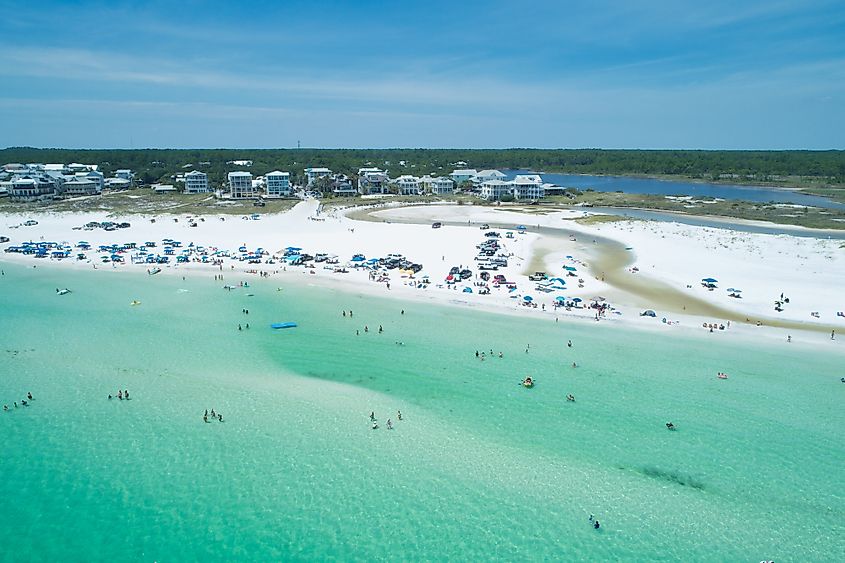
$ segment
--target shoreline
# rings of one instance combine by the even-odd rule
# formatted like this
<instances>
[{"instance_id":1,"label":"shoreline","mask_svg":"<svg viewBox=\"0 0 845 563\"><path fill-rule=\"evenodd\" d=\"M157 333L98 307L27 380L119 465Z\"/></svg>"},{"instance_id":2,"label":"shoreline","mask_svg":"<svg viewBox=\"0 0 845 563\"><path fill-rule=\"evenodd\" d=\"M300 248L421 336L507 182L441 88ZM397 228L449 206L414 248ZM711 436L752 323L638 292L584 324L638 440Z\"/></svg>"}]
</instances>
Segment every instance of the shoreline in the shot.
<instances>
[{"instance_id":1,"label":"shoreline","mask_svg":"<svg viewBox=\"0 0 845 563\"><path fill-rule=\"evenodd\" d=\"M581 258L583 288L565 290L566 297L602 295L624 314L601 318L611 324L664 331L670 327L702 333L701 322L722 323L733 320L730 333L785 339L787 334L804 334L811 339L841 326L824 321L808 322L795 318L773 319L763 313L760 305L736 309L740 302L713 303L714 294L676 287L678 271L631 275L633 265L665 252L661 249L649 249L657 237L670 237L672 253L700 252L682 239L708 240L714 230L667 223L628 221L584 226L570 221L584 210L556 212L541 216L522 214L510 209L442 204L412 206L396 205L319 209L319 201L304 202L287 213L264 216L261 221L219 220L209 217L194 230L176 218L132 217L133 227L126 233L95 231L71 232L74 222L95 219L93 214L40 215L49 226L26 227L32 239L66 240L70 237L91 238L93 244L106 240L149 240L177 234L211 246L235 248L243 242L250 246L264 245L270 252L293 243L315 252L328 250L346 258L361 250L369 256L400 250L412 260L421 262L433 281L427 290L405 286L420 279L391 275L391 289L369 280L363 272L335 274L318 266L314 270L294 268L285 273L282 264L249 264L226 261L223 268L191 263L161 267L166 275L250 276L249 270L264 270L281 283L303 283L404 300L439 303L496 313L521 314L566 320L594 318L592 309L553 310L553 295L539 295L524 275L541 263L552 274L568 252ZM508 240L514 263L503 270L508 278L518 282L519 290L512 299L500 289L485 297L437 287L449 266L461 263L473 266L474 245L484 238L478 226L483 222L507 225L507 219L534 223L525 234ZM123 271L133 269L71 260L75 268ZM778 236L786 253L808 245L795 237ZM760 236L725 231L717 236L746 240L750 246L758 245ZM518 304L529 293L549 309L523 307ZM2 254L0 261L34 264L32 258ZM645 308L658 309L658 319L639 318L639 312ZM444 228L432 230L428 222L433 216L444 220ZM761 318L766 326L745 325L744 318ZM636 238L636 252L625 249L625 238ZM370 221L357 221L347 216L369 216ZM566 240L567 232L580 239L579 243ZM753 268L744 273L755 275Z\"/></svg>"}]
</instances>

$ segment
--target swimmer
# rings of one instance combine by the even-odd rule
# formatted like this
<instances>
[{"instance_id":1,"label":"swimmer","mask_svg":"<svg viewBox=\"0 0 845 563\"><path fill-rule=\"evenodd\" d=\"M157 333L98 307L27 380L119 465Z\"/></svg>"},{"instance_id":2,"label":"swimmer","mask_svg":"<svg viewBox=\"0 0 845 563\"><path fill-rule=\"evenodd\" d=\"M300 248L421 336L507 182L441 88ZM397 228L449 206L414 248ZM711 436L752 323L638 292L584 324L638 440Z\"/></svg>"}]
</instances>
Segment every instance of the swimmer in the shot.
<instances>
[{"instance_id":1,"label":"swimmer","mask_svg":"<svg viewBox=\"0 0 845 563\"><path fill-rule=\"evenodd\" d=\"M21 402L23 406L29 406L27 401L26 400L22 400Z\"/></svg>"},{"instance_id":2,"label":"swimmer","mask_svg":"<svg viewBox=\"0 0 845 563\"><path fill-rule=\"evenodd\" d=\"M675 425L671 422L667 422L666 425L667 429L671 430L675 430Z\"/></svg>"},{"instance_id":3,"label":"swimmer","mask_svg":"<svg viewBox=\"0 0 845 563\"><path fill-rule=\"evenodd\" d=\"M372 427L370 427L374 430L379 428L378 423L375 421L372 422Z\"/></svg>"},{"instance_id":4,"label":"swimmer","mask_svg":"<svg viewBox=\"0 0 845 563\"><path fill-rule=\"evenodd\" d=\"M375 418L374 411L371 411L370 415L370 419L371 421L375 421Z\"/></svg>"},{"instance_id":5,"label":"swimmer","mask_svg":"<svg viewBox=\"0 0 845 563\"><path fill-rule=\"evenodd\" d=\"M222 414L218 413L218 421L221 422L223 421Z\"/></svg>"},{"instance_id":6,"label":"swimmer","mask_svg":"<svg viewBox=\"0 0 845 563\"><path fill-rule=\"evenodd\" d=\"M568 340L567 346L571 348L572 346L572 341L570 340Z\"/></svg>"},{"instance_id":7,"label":"swimmer","mask_svg":"<svg viewBox=\"0 0 845 563\"><path fill-rule=\"evenodd\" d=\"M393 428L392 422L391 419L388 419L387 422L387 429L390 430Z\"/></svg>"},{"instance_id":8,"label":"swimmer","mask_svg":"<svg viewBox=\"0 0 845 563\"><path fill-rule=\"evenodd\" d=\"M129 395L128 390L124 390L124 396L126 400L128 400L130 399Z\"/></svg>"},{"instance_id":9,"label":"swimmer","mask_svg":"<svg viewBox=\"0 0 845 563\"><path fill-rule=\"evenodd\" d=\"M208 419L207 415L204 415L203 418L204 422L207 423L209 422Z\"/></svg>"},{"instance_id":10,"label":"swimmer","mask_svg":"<svg viewBox=\"0 0 845 563\"><path fill-rule=\"evenodd\" d=\"M573 362L572 365L573 368L577 368L577 366L576 362Z\"/></svg>"},{"instance_id":11,"label":"swimmer","mask_svg":"<svg viewBox=\"0 0 845 563\"><path fill-rule=\"evenodd\" d=\"M401 411L397 411L397 417L399 421L403 420L402 414Z\"/></svg>"},{"instance_id":12,"label":"swimmer","mask_svg":"<svg viewBox=\"0 0 845 563\"><path fill-rule=\"evenodd\" d=\"M29 392L27 393L27 397L29 400L33 400L33 398L31 392Z\"/></svg>"},{"instance_id":13,"label":"swimmer","mask_svg":"<svg viewBox=\"0 0 845 563\"><path fill-rule=\"evenodd\" d=\"M3 409L4 411L8 411L9 409L8 410L8 405L4 405Z\"/></svg>"},{"instance_id":14,"label":"swimmer","mask_svg":"<svg viewBox=\"0 0 845 563\"><path fill-rule=\"evenodd\" d=\"M600 524L598 520L595 520L593 524L594 529L598 529L600 528Z\"/></svg>"},{"instance_id":15,"label":"swimmer","mask_svg":"<svg viewBox=\"0 0 845 563\"><path fill-rule=\"evenodd\" d=\"M113 398L111 394L109 394L108 397L109 401L110 400Z\"/></svg>"}]
</instances>

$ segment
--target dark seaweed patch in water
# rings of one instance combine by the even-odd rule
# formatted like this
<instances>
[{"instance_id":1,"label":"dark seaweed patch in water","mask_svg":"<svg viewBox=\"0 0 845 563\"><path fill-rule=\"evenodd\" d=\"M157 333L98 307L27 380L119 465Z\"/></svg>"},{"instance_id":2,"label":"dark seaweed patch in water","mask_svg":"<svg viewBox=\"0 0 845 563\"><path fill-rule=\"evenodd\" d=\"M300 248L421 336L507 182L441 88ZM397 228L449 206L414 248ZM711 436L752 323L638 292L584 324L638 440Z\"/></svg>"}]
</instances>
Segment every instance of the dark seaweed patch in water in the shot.
<instances>
[{"instance_id":1,"label":"dark seaweed patch in water","mask_svg":"<svg viewBox=\"0 0 845 563\"><path fill-rule=\"evenodd\" d=\"M705 486L703 482L692 476L675 471L668 471L653 467L644 467L639 470L643 475L653 478L659 479L683 486L691 487L698 490L704 490Z\"/></svg>"}]
</instances>

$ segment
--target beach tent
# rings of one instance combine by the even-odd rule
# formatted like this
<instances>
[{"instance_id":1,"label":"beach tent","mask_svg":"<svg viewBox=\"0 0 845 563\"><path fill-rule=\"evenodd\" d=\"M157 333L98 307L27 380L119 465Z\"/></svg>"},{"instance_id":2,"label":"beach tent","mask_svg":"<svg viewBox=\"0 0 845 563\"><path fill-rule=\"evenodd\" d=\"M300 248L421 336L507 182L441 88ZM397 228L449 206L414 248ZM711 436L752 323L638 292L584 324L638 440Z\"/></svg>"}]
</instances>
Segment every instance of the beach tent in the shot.
<instances>
[{"instance_id":1,"label":"beach tent","mask_svg":"<svg viewBox=\"0 0 845 563\"><path fill-rule=\"evenodd\" d=\"M554 278L552 278L548 281L552 282L556 282L561 284L565 286L566 282L564 279L557 277Z\"/></svg>"},{"instance_id":2,"label":"beach tent","mask_svg":"<svg viewBox=\"0 0 845 563\"><path fill-rule=\"evenodd\" d=\"M464 293L473 293L473 291L471 287L465 287L463 290Z\"/></svg>"},{"instance_id":3,"label":"beach tent","mask_svg":"<svg viewBox=\"0 0 845 563\"><path fill-rule=\"evenodd\" d=\"M656 317L656 315L655 311L651 310L645 310L639 315L641 316Z\"/></svg>"}]
</instances>

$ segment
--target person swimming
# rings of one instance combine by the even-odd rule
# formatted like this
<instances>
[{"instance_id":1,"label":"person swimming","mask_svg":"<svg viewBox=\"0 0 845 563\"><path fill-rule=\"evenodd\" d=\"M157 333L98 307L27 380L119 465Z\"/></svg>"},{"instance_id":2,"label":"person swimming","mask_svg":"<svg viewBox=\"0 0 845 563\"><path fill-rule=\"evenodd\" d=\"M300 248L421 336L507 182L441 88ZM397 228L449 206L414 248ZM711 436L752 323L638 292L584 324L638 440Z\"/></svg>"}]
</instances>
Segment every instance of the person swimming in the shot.
<instances>
[{"instance_id":1,"label":"person swimming","mask_svg":"<svg viewBox=\"0 0 845 563\"><path fill-rule=\"evenodd\" d=\"M397 411L397 417L399 421L403 420L402 414L401 411Z\"/></svg>"},{"instance_id":2,"label":"person swimming","mask_svg":"<svg viewBox=\"0 0 845 563\"><path fill-rule=\"evenodd\" d=\"M222 414L218 413L218 417L217 417L219 422L222 422L223 420Z\"/></svg>"},{"instance_id":3,"label":"person swimming","mask_svg":"<svg viewBox=\"0 0 845 563\"><path fill-rule=\"evenodd\" d=\"M387 425L387 429L390 430L394 427L393 426L391 419L388 419L386 425Z\"/></svg>"},{"instance_id":4,"label":"person swimming","mask_svg":"<svg viewBox=\"0 0 845 563\"><path fill-rule=\"evenodd\" d=\"M374 430L379 428L378 424L375 420L374 422L373 420L371 428Z\"/></svg>"},{"instance_id":5,"label":"person swimming","mask_svg":"<svg viewBox=\"0 0 845 563\"><path fill-rule=\"evenodd\" d=\"M34 399L33 398L31 392L28 392L27 395L27 397L30 401Z\"/></svg>"},{"instance_id":6,"label":"person swimming","mask_svg":"<svg viewBox=\"0 0 845 563\"><path fill-rule=\"evenodd\" d=\"M371 421L375 421L375 418L374 411L371 411L370 415L370 419Z\"/></svg>"},{"instance_id":7,"label":"person swimming","mask_svg":"<svg viewBox=\"0 0 845 563\"><path fill-rule=\"evenodd\" d=\"M671 430L675 430L676 429L674 424L671 422L667 422L666 425L667 429Z\"/></svg>"}]
</instances>

